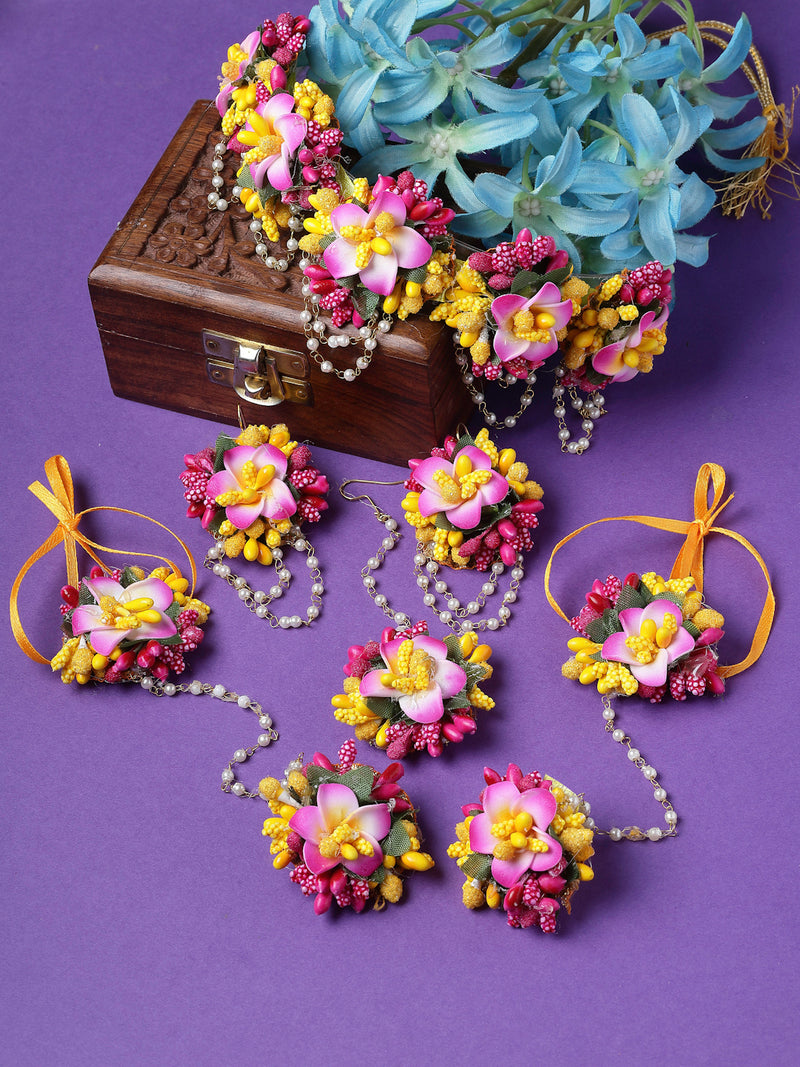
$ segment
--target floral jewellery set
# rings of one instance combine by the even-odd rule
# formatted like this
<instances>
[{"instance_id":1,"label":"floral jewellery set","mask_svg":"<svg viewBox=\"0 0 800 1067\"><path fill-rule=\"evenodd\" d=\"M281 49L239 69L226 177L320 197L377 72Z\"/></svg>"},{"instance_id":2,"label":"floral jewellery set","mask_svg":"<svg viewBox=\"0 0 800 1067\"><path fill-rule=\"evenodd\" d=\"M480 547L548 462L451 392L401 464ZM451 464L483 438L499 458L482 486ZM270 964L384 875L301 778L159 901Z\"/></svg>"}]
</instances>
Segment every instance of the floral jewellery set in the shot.
<instances>
[{"instance_id":1,"label":"floral jewellery set","mask_svg":"<svg viewBox=\"0 0 800 1067\"><path fill-rule=\"evenodd\" d=\"M397 784L405 772L400 764L392 763L379 773L370 766L355 763L356 745L349 739L341 746L336 765L321 753L315 753L311 761L304 764L302 755L288 765L282 781L269 776L260 782L258 793L249 792L236 778L233 766L255 750L237 754L222 774L222 790L250 799L259 797L267 802L273 815L264 821L262 835L269 838L274 867L279 870L291 865L290 878L306 896L313 896L316 915L327 912L334 901L341 908L351 908L359 914L370 903L375 910L399 901L403 893L403 877L413 871L427 871L435 865L432 857L421 850L421 835L416 812L407 794Z\"/></svg>"},{"instance_id":2,"label":"floral jewellery set","mask_svg":"<svg viewBox=\"0 0 800 1067\"><path fill-rule=\"evenodd\" d=\"M639 515L628 515L596 520L570 533L555 546L545 572L545 590L550 605L578 634L567 642L573 656L562 667L564 676L586 685L595 684L602 697L605 728L614 740L628 749L628 758L653 786L655 799L665 810L666 832L656 825L645 832L637 827L613 828L607 834L612 840L648 838L653 841L674 834L678 817L657 778L657 772L633 744L629 735L615 724L616 716L610 698L636 696L658 704L668 695L677 700L724 692L726 680L753 665L764 650L772 624L775 602L767 567L758 552L742 535L713 523L734 494L723 500L726 473L720 466L708 462L699 469L694 492L694 520L686 521ZM629 573L622 579L613 575L593 583L581 612L569 620L550 592L550 573L556 553L577 535L597 524L624 521L684 535L685 540L667 580L655 572ZM767 583L767 594L749 651L741 663L720 665L716 645L723 636L724 617L703 599L703 544L707 534L722 534L740 543L759 564ZM709 488L713 491L712 503L708 503Z\"/></svg>"},{"instance_id":3,"label":"floral jewellery set","mask_svg":"<svg viewBox=\"0 0 800 1067\"><path fill-rule=\"evenodd\" d=\"M537 370L550 360L561 451L580 454L588 447L596 420L605 411L603 387L649 371L664 349L675 262L705 263L709 238L690 232L720 199L724 211L740 215L753 200L767 216L771 203L768 182L780 181L796 196L798 168L787 158L791 116L775 102L746 17L735 25L697 21L688 0L670 0L666 5L684 21L672 31L644 32L661 2L626 5L560 0L554 4L461 4L448 0L355 0L343 9L335 0L323 0L304 17L284 12L229 47L216 97L224 138L216 145L209 207L225 211L224 155L230 151L237 162L233 193L249 212L256 253L269 268L284 272L300 253L305 307L299 317L309 353L322 371L351 383L370 366L380 335L430 302L429 318L446 322L455 332L458 365L486 424L512 427L531 403ZM717 89L740 67L755 91L762 113L732 126L752 97L723 96ZM482 387L523 385L517 413L501 418L487 408ZM718 193L687 165L687 154L699 148L708 170L729 173ZM341 369L324 352L362 345L363 351ZM482 240L488 251L457 250L452 233ZM360 154L355 177L342 164L348 146ZM576 437L565 422L570 407L581 420ZM710 62L704 51L709 44L719 54ZM722 154L745 148L744 159Z\"/></svg>"},{"instance_id":4,"label":"floral jewellery set","mask_svg":"<svg viewBox=\"0 0 800 1067\"><path fill-rule=\"evenodd\" d=\"M15 640L29 658L60 672L63 683L135 683L157 696L172 696L180 692L209 695L255 713L264 732L259 735L258 747L265 747L277 738L271 719L252 698L231 692L224 686L193 681L187 684L170 681L172 675L181 676L186 668L185 654L193 652L204 637L203 626L209 617L210 607L194 597L195 563L189 549L169 528L147 516L124 508L101 506L75 513L72 475L66 459L56 454L44 463L50 490L37 480L28 488L54 515L59 523L49 537L24 563L13 584L10 601L10 616ZM22 581L34 564L63 542L66 558L67 584L61 589L62 647L50 660L41 655L32 645L23 628L19 612L19 592ZM174 563L162 556L107 548L89 539L78 529L83 516L98 512L117 512L154 523L177 540L188 557L192 579L191 586ZM139 567L111 568L99 558L98 552L160 560L164 564L148 573ZM79 578L76 547L81 546L95 563L88 577Z\"/></svg>"},{"instance_id":5,"label":"floral jewellery set","mask_svg":"<svg viewBox=\"0 0 800 1067\"><path fill-rule=\"evenodd\" d=\"M204 529L213 535L215 543L208 551L203 565L234 588L240 600L259 618L266 619L271 627L286 629L310 625L319 615L324 587L317 557L309 541L301 533L302 522L316 523L328 505L324 497L329 488L327 479L313 466L310 447L292 440L285 424L246 426L235 439L222 432L214 445L184 456L185 470L180 474L190 518L199 518ZM283 549L288 546L305 553L311 584L311 601L305 615L274 615L270 606L289 589L292 576L283 559ZM241 557L249 562L274 567L276 582L267 592L253 589L244 577L234 574L225 559Z\"/></svg>"}]
</instances>

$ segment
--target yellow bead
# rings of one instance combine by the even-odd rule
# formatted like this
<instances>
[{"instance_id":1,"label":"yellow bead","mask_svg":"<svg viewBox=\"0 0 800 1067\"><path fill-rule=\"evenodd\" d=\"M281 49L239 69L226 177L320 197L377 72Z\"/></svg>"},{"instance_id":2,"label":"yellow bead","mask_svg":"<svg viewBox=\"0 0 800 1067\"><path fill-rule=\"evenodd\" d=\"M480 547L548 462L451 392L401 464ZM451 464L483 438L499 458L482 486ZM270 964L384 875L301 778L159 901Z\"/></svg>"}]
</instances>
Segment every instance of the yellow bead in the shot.
<instances>
[{"instance_id":1,"label":"yellow bead","mask_svg":"<svg viewBox=\"0 0 800 1067\"><path fill-rule=\"evenodd\" d=\"M568 640L567 644L570 651L577 652L581 651L589 647L594 645L594 643L583 637L576 637Z\"/></svg>"},{"instance_id":2,"label":"yellow bead","mask_svg":"<svg viewBox=\"0 0 800 1067\"><path fill-rule=\"evenodd\" d=\"M108 663L108 658L98 653L96 653L92 658L91 665L93 670L98 671L103 670Z\"/></svg>"},{"instance_id":3,"label":"yellow bead","mask_svg":"<svg viewBox=\"0 0 800 1067\"><path fill-rule=\"evenodd\" d=\"M455 469L456 478L460 479L471 473L473 469L473 465L471 459L466 455L462 453L456 458Z\"/></svg>"},{"instance_id":4,"label":"yellow bead","mask_svg":"<svg viewBox=\"0 0 800 1067\"><path fill-rule=\"evenodd\" d=\"M527 833L531 828L533 824L533 818L529 812L525 811L517 813L514 820L515 829L523 833Z\"/></svg>"},{"instance_id":5,"label":"yellow bead","mask_svg":"<svg viewBox=\"0 0 800 1067\"><path fill-rule=\"evenodd\" d=\"M243 557L250 562L254 562L258 559L259 551L259 546L257 541L252 538L248 538L243 549Z\"/></svg>"},{"instance_id":6,"label":"yellow bead","mask_svg":"<svg viewBox=\"0 0 800 1067\"><path fill-rule=\"evenodd\" d=\"M490 657L493 649L487 644L480 644L475 648L470 657L470 662L474 663L479 662L486 662Z\"/></svg>"},{"instance_id":7,"label":"yellow bead","mask_svg":"<svg viewBox=\"0 0 800 1067\"><path fill-rule=\"evenodd\" d=\"M396 857L392 855L388 854L384 854L383 861L383 866L388 869L394 868L396 864Z\"/></svg>"},{"instance_id":8,"label":"yellow bead","mask_svg":"<svg viewBox=\"0 0 800 1067\"><path fill-rule=\"evenodd\" d=\"M400 857L400 862L403 867L410 870L423 871L431 869L434 865L433 858L428 854L413 850L405 853Z\"/></svg>"},{"instance_id":9,"label":"yellow bead","mask_svg":"<svg viewBox=\"0 0 800 1067\"><path fill-rule=\"evenodd\" d=\"M291 860L291 852L288 850L283 850L276 855L273 861L273 867L278 870L285 868Z\"/></svg>"},{"instance_id":10,"label":"yellow bead","mask_svg":"<svg viewBox=\"0 0 800 1067\"><path fill-rule=\"evenodd\" d=\"M390 721L387 719L380 728L375 736L374 740L377 747L384 749L388 746L387 732L390 726Z\"/></svg>"},{"instance_id":11,"label":"yellow bead","mask_svg":"<svg viewBox=\"0 0 800 1067\"><path fill-rule=\"evenodd\" d=\"M580 881L591 881L594 877L594 871L589 865L582 863L577 863L578 874Z\"/></svg>"},{"instance_id":12,"label":"yellow bead","mask_svg":"<svg viewBox=\"0 0 800 1067\"><path fill-rule=\"evenodd\" d=\"M497 909L502 901L498 890L492 883L486 888L486 902L490 909Z\"/></svg>"},{"instance_id":13,"label":"yellow bead","mask_svg":"<svg viewBox=\"0 0 800 1067\"><path fill-rule=\"evenodd\" d=\"M509 840L510 844L516 849L522 849L526 847L527 843L527 838L524 833L515 831L510 835Z\"/></svg>"}]
</instances>

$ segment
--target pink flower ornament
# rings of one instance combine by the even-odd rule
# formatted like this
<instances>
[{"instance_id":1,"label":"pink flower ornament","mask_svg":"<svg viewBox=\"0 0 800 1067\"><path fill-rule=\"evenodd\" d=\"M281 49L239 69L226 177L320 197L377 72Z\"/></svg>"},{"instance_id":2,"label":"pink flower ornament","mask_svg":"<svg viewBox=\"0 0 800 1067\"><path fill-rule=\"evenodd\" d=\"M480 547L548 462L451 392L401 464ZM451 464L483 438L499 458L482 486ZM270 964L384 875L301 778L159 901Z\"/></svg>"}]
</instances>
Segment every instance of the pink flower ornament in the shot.
<instances>
[{"instance_id":1,"label":"pink flower ornament","mask_svg":"<svg viewBox=\"0 0 800 1067\"><path fill-rule=\"evenodd\" d=\"M362 697L386 697L398 701L402 712L415 723L425 724L440 722L444 714L444 701L457 695L466 685L466 672L461 666L448 660L445 642L426 635L411 639L397 638L380 644L380 652L387 670L377 669L368 672L361 680L359 688Z\"/></svg>"},{"instance_id":2,"label":"pink flower ornament","mask_svg":"<svg viewBox=\"0 0 800 1067\"><path fill-rule=\"evenodd\" d=\"M251 148L243 158L249 165L254 187L258 190L268 183L275 190L284 191L293 184L291 164L306 135L307 129L306 119L294 112L295 100L289 93L275 93L251 111L245 127L238 134L238 140Z\"/></svg>"},{"instance_id":3,"label":"pink flower ornament","mask_svg":"<svg viewBox=\"0 0 800 1067\"><path fill-rule=\"evenodd\" d=\"M441 457L428 457L413 469L413 478L424 487L418 501L419 514L428 517L441 511L454 526L467 531L474 528L480 523L482 507L498 503L504 499L509 490L508 481L497 471L493 470L490 458L481 448L470 445L463 448L449 461Z\"/></svg>"},{"instance_id":4,"label":"pink flower ornament","mask_svg":"<svg viewBox=\"0 0 800 1067\"><path fill-rule=\"evenodd\" d=\"M433 248L424 237L412 228L405 225L408 210L401 196L389 191L381 191L372 202L368 212L351 203L342 204L335 208L330 216L336 238L323 252L324 264L335 279L358 275L363 285L372 292L388 297L394 289L399 268L411 269L426 264L433 253Z\"/></svg>"},{"instance_id":5,"label":"pink flower ornament","mask_svg":"<svg viewBox=\"0 0 800 1067\"><path fill-rule=\"evenodd\" d=\"M602 645L601 655L604 660L626 664L634 678L643 685L657 687L665 684L669 665L695 648L695 640L681 624L683 620L680 608L672 601L657 598L643 608L629 608L619 612L619 619L624 631L611 634Z\"/></svg>"},{"instance_id":6,"label":"pink flower ornament","mask_svg":"<svg viewBox=\"0 0 800 1067\"><path fill-rule=\"evenodd\" d=\"M108 657L120 643L129 638L138 641L159 640L173 636L178 633L176 625L164 612L173 604L173 590L160 579L150 577L124 587L108 576L84 580L83 584L97 603L75 607L72 617L72 629L75 636L88 634L93 651Z\"/></svg>"},{"instance_id":7,"label":"pink flower ornament","mask_svg":"<svg viewBox=\"0 0 800 1067\"><path fill-rule=\"evenodd\" d=\"M287 459L283 452L268 443L255 447L243 445L226 450L223 457L224 469L214 474L209 480L206 492L208 497L225 509L227 517L238 529L245 529L261 516L273 521L288 519L296 510L296 502L284 479L287 469Z\"/></svg>"},{"instance_id":8,"label":"pink flower ornament","mask_svg":"<svg viewBox=\"0 0 800 1067\"><path fill-rule=\"evenodd\" d=\"M649 354L659 348L659 343L647 332L658 330L667 320L670 311L665 307L657 317L654 311L647 311L638 321L634 329L623 339L604 346L592 358L592 366L595 371L614 382L622 382L632 379L639 371L640 355Z\"/></svg>"},{"instance_id":9,"label":"pink flower ornament","mask_svg":"<svg viewBox=\"0 0 800 1067\"><path fill-rule=\"evenodd\" d=\"M289 820L289 827L304 839L303 861L312 874L319 875L331 870L341 864L358 877L367 878L382 864L383 856L379 841L390 832L391 819L388 804L372 804L361 807L353 790L340 782L322 783L317 792L317 804L301 807Z\"/></svg>"},{"instance_id":10,"label":"pink flower ornament","mask_svg":"<svg viewBox=\"0 0 800 1067\"><path fill-rule=\"evenodd\" d=\"M482 796L483 812L473 817L469 826L469 844L472 851L493 855L496 849L504 858L495 855L491 868L492 875L498 884L508 888L515 885L528 871L548 871L560 861L562 854L562 845L546 831L557 812L557 800L547 788L534 788L521 792L512 781L504 780L487 786Z\"/></svg>"},{"instance_id":11,"label":"pink flower ornament","mask_svg":"<svg viewBox=\"0 0 800 1067\"><path fill-rule=\"evenodd\" d=\"M553 282L546 282L533 297L527 298L519 294L508 293L493 299L491 310L497 324L497 329L493 343L494 351L502 362L508 362L520 358L530 362L534 370L559 348L556 332L566 327L572 315L573 307L571 300L561 300L560 290Z\"/></svg>"}]
</instances>

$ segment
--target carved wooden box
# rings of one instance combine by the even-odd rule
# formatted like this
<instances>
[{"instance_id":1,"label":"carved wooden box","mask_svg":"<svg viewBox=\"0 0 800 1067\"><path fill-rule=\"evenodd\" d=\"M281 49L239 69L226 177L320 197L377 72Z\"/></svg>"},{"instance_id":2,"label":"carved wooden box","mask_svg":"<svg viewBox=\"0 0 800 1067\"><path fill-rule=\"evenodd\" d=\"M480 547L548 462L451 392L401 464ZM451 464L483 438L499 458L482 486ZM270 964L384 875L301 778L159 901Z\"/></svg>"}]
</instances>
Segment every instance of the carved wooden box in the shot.
<instances>
[{"instance_id":1,"label":"carved wooden box","mask_svg":"<svg viewBox=\"0 0 800 1067\"><path fill-rule=\"evenodd\" d=\"M219 137L217 112L212 103L197 101L90 273L89 287L112 389L118 396L227 423L237 424L239 407L245 422L285 422L295 438L305 438L326 447L399 464L428 451L473 410L457 371L449 329L428 321L424 313L382 335L370 366L352 383L322 373L308 355L300 319L302 274L296 266L283 273L269 270L255 255L247 211L235 200L224 213L208 209L213 148ZM362 346L332 349L331 360L342 369L354 365ZM228 189L235 183L232 163L222 172Z\"/></svg>"}]
</instances>

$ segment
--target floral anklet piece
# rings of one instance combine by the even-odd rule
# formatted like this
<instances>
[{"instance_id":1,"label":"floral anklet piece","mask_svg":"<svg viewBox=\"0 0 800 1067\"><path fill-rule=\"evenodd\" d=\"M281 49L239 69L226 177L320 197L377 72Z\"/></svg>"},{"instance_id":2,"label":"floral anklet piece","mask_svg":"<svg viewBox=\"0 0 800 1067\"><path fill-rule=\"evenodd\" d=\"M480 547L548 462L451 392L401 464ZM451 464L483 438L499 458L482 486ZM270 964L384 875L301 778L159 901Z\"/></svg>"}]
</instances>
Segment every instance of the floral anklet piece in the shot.
<instances>
[{"instance_id":1,"label":"floral anklet piece","mask_svg":"<svg viewBox=\"0 0 800 1067\"><path fill-rule=\"evenodd\" d=\"M275 628L289 629L311 624L319 615L324 587L317 557L309 541L301 533L302 522L317 522L327 506L328 480L313 466L310 447L293 441L285 424L271 426L246 426L235 439L224 432L217 437L216 446L183 456L186 468L181 475L189 518L199 518L216 542L208 551L203 565L232 586L249 610ZM287 545L305 554L311 582L311 602L303 619L300 615L276 615L270 606L288 590L292 576L282 556ZM226 560L240 557L249 562L274 567L276 582L267 591L252 588L246 579L233 573Z\"/></svg>"},{"instance_id":2,"label":"floral anklet piece","mask_svg":"<svg viewBox=\"0 0 800 1067\"><path fill-rule=\"evenodd\" d=\"M486 767L484 774L486 785L477 801L463 805L464 820L456 826L457 839L448 849L448 855L455 859L466 879L462 892L463 904L471 910L484 906L505 912L509 926L520 928L535 927L547 933L555 932L559 910L571 911L571 898L582 883L595 877L589 861L593 855L594 824L588 816L590 808L581 795L575 794L555 780L534 771L525 775L516 764L510 763L505 777Z\"/></svg>"},{"instance_id":3,"label":"floral anklet piece","mask_svg":"<svg viewBox=\"0 0 800 1067\"><path fill-rule=\"evenodd\" d=\"M262 715L261 706L248 696L240 696L223 686L199 682L177 683L171 679L185 673L187 656L201 643L210 608L194 596L195 562L187 546L168 527L140 513L117 507L92 507L75 514L72 474L64 456L55 456L46 461L45 470L51 489L36 481L28 487L59 521L55 530L21 568L11 591L10 614L15 639L25 654L35 662L49 665L64 683L135 683L157 696L173 696L180 692L211 696ZM61 542L65 546L67 582L61 591L62 648L49 660L32 646L23 628L19 612L19 592L22 581L33 565ZM118 512L153 523L174 537L186 554L191 572L191 583L183 577L178 567L165 557L107 548L88 539L78 528L83 515L102 511ZM159 559L162 565L149 572L137 566L111 568L100 559L99 552ZM77 547L81 546L95 563L88 577L79 578ZM271 741L278 736L271 730Z\"/></svg>"},{"instance_id":4,"label":"floral anklet piece","mask_svg":"<svg viewBox=\"0 0 800 1067\"><path fill-rule=\"evenodd\" d=\"M274 868L292 867L290 877L306 896L313 896L314 911L320 916L334 904L361 913L370 903L375 911L402 899L405 875L412 871L425 871L435 866L432 857L421 849L421 834L413 805L398 783L404 773L401 765L393 762L381 772L355 762L356 747L352 739L341 746L336 766L319 752L305 766L301 757L289 764L282 781L269 777L260 782L259 791L274 815L264 821L263 835L269 839Z\"/></svg>"},{"instance_id":5,"label":"floral anklet piece","mask_svg":"<svg viewBox=\"0 0 800 1067\"><path fill-rule=\"evenodd\" d=\"M737 532L713 524L733 495L724 500L725 471L717 464L704 464L698 473L694 494L694 520L685 521L638 515L599 519L573 532L556 544L545 571L545 590L550 605L579 634L567 643L573 655L563 666L562 675L586 685L595 684L603 699L605 728L613 740L628 748L628 758L653 786L656 800L664 801L667 795L657 781L655 768L646 761L629 736L617 725L610 698L638 696L654 704L669 696L678 701L706 694L719 695L725 691L725 680L752 666L764 650L773 621L775 601L766 564L753 546ZM594 582L579 613L569 620L550 592L550 574L555 554L581 532L599 523L625 521L686 536L668 579L654 572L630 573L622 580L614 575ZM740 543L759 564L767 583L767 595L749 652L740 663L721 666L716 645L724 635L724 617L703 599L703 545L707 534L722 534ZM643 833L636 828L611 830L612 839ZM667 811L667 824L674 830L674 812ZM656 826L647 833L654 838L662 833ZM713 490L712 503L708 503L709 489Z\"/></svg>"},{"instance_id":6,"label":"floral anklet piece","mask_svg":"<svg viewBox=\"0 0 800 1067\"><path fill-rule=\"evenodd\" d=\"M451 635L442 641L430 636L425 622L400 631L390 628L385 629L379 641L350 647L345 668L344 692L332 698L336 719L354 727L355 736L385 750L391 759L401 759L416 749L438 757L447 743L457 743L476 731L476 711L493 709L495 703L478 686L492 674L490 645L479 644L476 634Z\"/></svg>"},{"instance_id":7,"label":"floral anklet piece","mask_svg":"<svg viewBox=\"0 0 800 1067\"><path fill-rule=\"evenodd\" d=\"M532 531L539 525L538 513L543 509L541 485L529 478L529 468L510 447L499 451L484 428L474 438L461 428L457 437L450 436L426 458L409 460L411 476L402 483L407 491L402 503L407 523L416 530L417 542L413 565L417 584L423 593L423 601L455 634L502 628L508 621L524 574L523 553L533 548ZM346 500L365 502L388 532L379 549L362 570L363 583L373 601L399 628L408 624L410 618L403 612L394 612L372 575L401 537L396 522L367 495L352 496L344 491L346 486L363 479L345 481L339 489ZM489 572L478 593L464 606L440 575L440 568ZM489 597L498 591L499 578L508 567L511 579L496 617L478 618Z\"/></svg>"}]
</instances>

